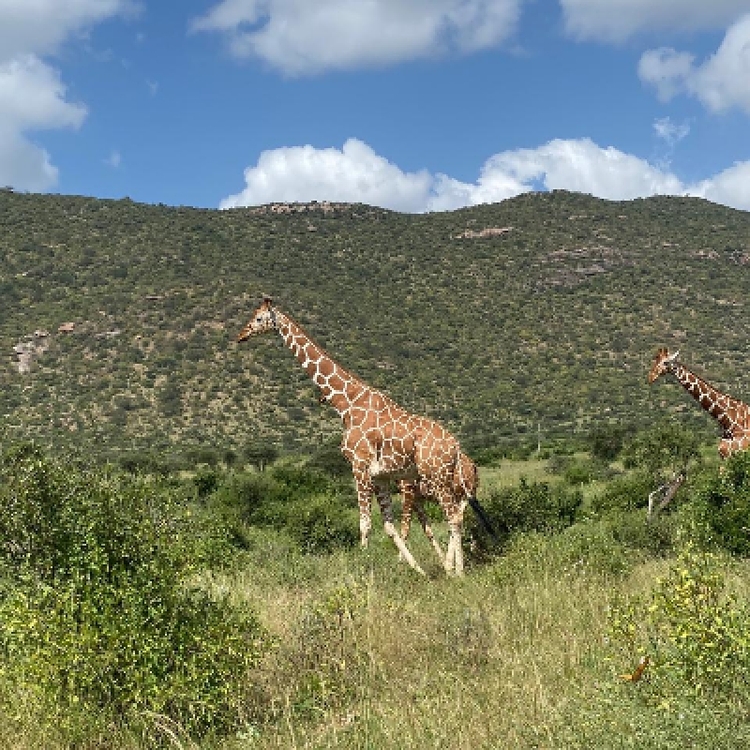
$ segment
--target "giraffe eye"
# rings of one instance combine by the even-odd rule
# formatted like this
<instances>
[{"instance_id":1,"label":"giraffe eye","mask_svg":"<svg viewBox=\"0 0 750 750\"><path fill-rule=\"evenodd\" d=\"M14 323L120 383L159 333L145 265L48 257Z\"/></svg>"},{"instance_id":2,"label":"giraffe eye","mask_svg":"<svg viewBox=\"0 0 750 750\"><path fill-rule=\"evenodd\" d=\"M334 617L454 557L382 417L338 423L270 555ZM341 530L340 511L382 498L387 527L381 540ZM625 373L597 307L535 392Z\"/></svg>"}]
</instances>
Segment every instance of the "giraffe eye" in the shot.
<instances>
[{"instance_id":1,"label":"giraffe eye","mask_svg":"<svg viewBox=\"0 0 750 750\"><path fill-rule=\"evenodd\" d=\"M258 323L262 322L262 316L261 318L260 316L256 318L256 322Z\"/></svg>"}]
</instances>

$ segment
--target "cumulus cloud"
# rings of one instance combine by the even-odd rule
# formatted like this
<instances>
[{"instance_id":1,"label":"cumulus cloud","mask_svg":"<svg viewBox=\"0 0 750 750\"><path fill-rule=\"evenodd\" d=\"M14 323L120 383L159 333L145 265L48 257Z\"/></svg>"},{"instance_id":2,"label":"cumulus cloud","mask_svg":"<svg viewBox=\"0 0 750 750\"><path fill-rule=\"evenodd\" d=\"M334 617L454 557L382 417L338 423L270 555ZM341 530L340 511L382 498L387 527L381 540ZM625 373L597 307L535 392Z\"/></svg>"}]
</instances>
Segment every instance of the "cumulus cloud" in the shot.
<instances>
[{"instance_id":1,"label":"cumulus cloud","mask_svg":"<svg viewBox=\"0 0 750 750\"><path fill-rule=\"evenodd\" d=\"M645 160L610 147L602 148L589 139L571 140L553 140L535 149L510 150L496 154L484 163L476 182L464 182L443 174L432 174L426 171L405 172L358 139L349 139L341 150L333 148L319 149L309 146L282 148L263 152L256 165L245 169L245 189L221 201L220 208L228 208L274 202L342 201L367 203L406 212L450 210L464 206L500 201L524 192L540 189L566 189L589 193L602 198L621 200L660 194L694 195L739 208L750 209L750 162L738 164L711 178L692 185L683 183L676 175Z\"/></svg>"},{"instance_id":2,"label":"cumulus cloud","mask_svg":"<svg viewBox=\"0 0 750 750\"><path fill-rule=\"evenodd\" d=\"M691 194L698 195L712 201L744 209L750 210L750 161L738 163L715 176L699 183L691 190Z\"/></svg>"},{"instance_id":3,"label":"cumulus cloud","mask_svg":"<svg viewBox=\"0 0 750 750\"><path fill-rule=\"evenodd\" d=\"M610 42L621 42L638 33L648 31L688 32L726 28L748 10L748 0L664 0L560 0L566 31L574 38Z\"/></svg>"},{"instance_id":4,"label":"cumulus cloud","mask_svg":"<svg viewBox=\"0 0 750 750\"><path fill-rule=\"evenodd\" d=\"M643 81L654 86L660 98L666 101L681 92L697 97L710 111L721 112L737 106L750 114L750 14L743 17L730 27L716 53L701 64L696 64L694 56L668 48L647 51L641 58L639 65L639 75Z\"/></svg>"},{"instance_id":5,"label":"cumulus cloud","mask_svg":"<svg viewBox=\"0 0 750 750\"><path fill-rule=\"evenodd\" d=\"M132 11L135 7L131 0L44 0L0 0L0 184L31 190L44 190L56 184L58 174L47 152L31 141L30 132L64 127L79 128L88 113L84 104L67 101L65 87L58 71L43 60L44 56L56 52L63 43L72 36L84 34L92 25L116 14Z\"/></svg>"},{"instance_id":6,"label":"cumulus cloud","mask_svg":"<svg viewBox=\"0 0 750 750\"><path fill-rule=\"evenodd\" d=\"M256 166L247 168L244 174L246 185L242 192L224 199L219 207L224 208L277 201L288 202L322 200L362 202L416 212L424 209L425 195L429 193L432 178L427 171L407 174L377 154L366 144L356 139L349 139L340 150L333 148L319 149L309 146L282 148L262 152Z\"/></svg>"},{"instance_id":7,"label":"cumulus cloud","mask_svg":"<svg viewBox=\"0 0 750 750\"><path fill-rule=\"evenodd\" d=\"M325 70L383 66L413 59L429 57L451 51L467 53L496 46L506 40L515 30L522 0L314 0L222 0L204 15L193 20L190 26L192 31L222 32L227 38L231 52L239 58L257 57L289 75L315 74Z\"/></svg>"}]
</instances>

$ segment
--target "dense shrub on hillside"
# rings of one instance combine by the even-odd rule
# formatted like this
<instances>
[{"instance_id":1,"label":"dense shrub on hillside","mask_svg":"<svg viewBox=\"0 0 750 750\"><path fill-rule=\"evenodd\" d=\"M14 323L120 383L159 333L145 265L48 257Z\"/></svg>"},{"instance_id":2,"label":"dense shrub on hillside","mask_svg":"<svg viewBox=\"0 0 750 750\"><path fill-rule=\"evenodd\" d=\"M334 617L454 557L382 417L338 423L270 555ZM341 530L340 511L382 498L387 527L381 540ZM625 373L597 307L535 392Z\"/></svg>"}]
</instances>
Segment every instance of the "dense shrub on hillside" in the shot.
<instances>
[{"instance_id":1,"label":"dense shrub on hillside","mask_svg":"<svg viewBox=\"0 0 750 750\"><path fill-rule=\"evenodd\" d=\"M308 462L308 466L319 470L334 477L351 477L351 465L344 457L341 451L341 441L339 437L324 443L314 452Z\"/></svg>"},{"instance_id":2,"label":"dense shrub on hillside","mask_svg":"<svg viewBox=\"0 0 750 750\"><path fill-rule=\"evenodd\" d=\"M632 435L633 431L632 427L620 424L603 424L594 428L590 433L588 439L588 444L591 456L600 460L609 462L615 460L621 453L628 437Z\"/></svg>"},{"instance_id":3,"label":"dense shrub on hillside","mask_svg":"<svg viewBox=\"0 0 750 750\"><path fill-rule=\"evenodd\" d=\"M537 531L544 532L561 530L573 524L582 501L582 495L580 491L552 485L544 482L529 482L523 477L518 486L513 488L494 489L481 501L497 537L495 546L473 514L467 513L467 531L475 540L475 549L481 553L501 548L511 536L519 532Z\"/></svg>"},{"instance_id":4,"label":"dense shrub on hillside","mask_svg":"<svg viewBox=\"0 0 750 750\"><path fill-rule=\"evenodd\" d=\"M152 735L155 716L194 734L225 730L240 722L244 695L264 636L254 614L188 585L185 578L200 566L202 541L183 497L153 482L49 459L33 447L26 446L5 455L0 465L0 697L7 707L22 703L38 719L57 727L66 742L88 742L106 726Z\"/></svg>"},{"instance_id":5,"label":"dense shrub on hillside","mask_svg":"<svg viewBox=\"0 0 750 750\"><path fill-rule=\"evenodd\" d=\"M627 440L622 452L623 460L626 468L637 468L651 476L656 485L678 473L686 471L690 465L700 463L699 439L694 430L690 430L675 422L663 420L650 429L637 433Z\"/></svg>"},{"instance_id":6,"label":"dense shrub on hillside","mask_svg":"<svg viewBox=\"0 0 750 750\"><path fill-rule=\"evenodd\" d=\"M696 491L691 508L698 522L698 527L708 540L735 554L745 556L750 555L750 452L742 452L734 455L723 464L721 473L708 475L703 485Z\"/></svg>"}]
</instances>

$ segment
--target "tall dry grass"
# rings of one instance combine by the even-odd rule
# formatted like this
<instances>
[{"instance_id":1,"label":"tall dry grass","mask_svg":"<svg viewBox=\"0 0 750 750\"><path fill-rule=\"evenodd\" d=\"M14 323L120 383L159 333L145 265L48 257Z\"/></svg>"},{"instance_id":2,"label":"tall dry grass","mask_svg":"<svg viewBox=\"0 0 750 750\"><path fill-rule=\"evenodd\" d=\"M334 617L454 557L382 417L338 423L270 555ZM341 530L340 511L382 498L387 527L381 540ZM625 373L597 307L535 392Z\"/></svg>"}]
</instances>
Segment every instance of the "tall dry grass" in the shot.
<instances>
[{"instance_id":1,"label":"tall dry grass","mask_svg":"<svg viewBox=\"0 0 750 750\"><path fill-rule=\"evenodd\" d=\"M264 537L241 573L213 584L227 587L235 596L251 601L279 642L263 667L261 694L273 697L256 715L247 732L230 743L231 748L312 748L433 750L437 748L463 749L673 747L687 736L712 736L716 747L735 747L742 706L732 714L709 705L681 704L676 695L674 712L649 705L639 693L641 685L624 683L618 676L634 667L610 644L607 611L614 598L647 590L666 569L668 561L640 561L633 557L612 566L608 541L593 535L586 543L602 549L585 559L575 529L552 540L537 535L517 542L496 563L471 570L463 580L444 578L435 560L429 567L430 580L415 577L377 533L371 549L321 558L297 557L280 538ZM430 561L431 550L415 533L414 551L420 561ZM745 572L736 576L742 588L750 578Z\"/></svg>"}]
</instances>

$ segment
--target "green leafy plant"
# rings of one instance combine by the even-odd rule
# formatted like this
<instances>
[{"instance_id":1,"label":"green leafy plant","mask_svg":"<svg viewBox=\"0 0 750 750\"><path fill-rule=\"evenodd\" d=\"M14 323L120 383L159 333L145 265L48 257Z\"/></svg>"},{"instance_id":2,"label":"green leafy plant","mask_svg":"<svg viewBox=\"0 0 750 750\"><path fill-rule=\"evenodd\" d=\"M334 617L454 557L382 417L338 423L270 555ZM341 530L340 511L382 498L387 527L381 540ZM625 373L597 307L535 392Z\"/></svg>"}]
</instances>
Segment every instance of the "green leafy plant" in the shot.
<instances>
[{"instance_id":1,"label":"green leafy plant","mask_svg":"<svg viewBox=\"0 0 750 750\"><path fill-rule=\"evenodd\" d=\"M491 490L489 494L482 499L482 505L496 533L500 547L495 547L495 541L489 538L472 514L467 513L466 518L467 531L475 540L472 546L474 553L481 555L493 550L498 551L515 533L535 531L558 531L569 526L574 522L583 498L580 491L558 486L553 486L545 482L530 482L523 477L517 487Z\"/></svg>"},{"instance_id":2,"label":"green leafy plant","mask_svg":"<svg viewBox=\"0 0 750 750\"><path fill-rule=\"evenodd\" d=\"M7 454L0 466L0 582L0 690L7 701L31 701L45 718L68 737L97 735L107 723L151 736L154 727L148 716L162 716L192 735L227 730L242 720L243 695L251 684L253 668L264 650L265 634L252 612L190 585L188 576L200 570L202 560L200 526L172 489L133 477L49 459L33 446L24 446Z\"/></svg>"},{"instance_id":3,"label":"green leafy plant","mask_svg":"<svg viewBox=\"0 0 750 750\"><path fill-rule=\"evenodd\" d=\"M696 491L691 510L697 523L696 527L707 542L713 543L734 554L744 556L750 555L750 452L741 452L735 454L723 464L721 472L708 475L704 484Z\"/></svg>"},{"instance_id":4,"label":"green leafy plant","mask_svg":"<svg viewBox=\"0 0 750 750\"><path fill-rule=\"evenodd\" d=\"M650 657L649 671L656 691L667 695L674 690L686 691L697 695L709 692L750 697L750 610L733 595L725 591L726 576L719 557L711 553L697 551L692 545L687 545L679 555L677 561L649 594L627 598L615 604L610 614L610 627L614 640L632 662L635 656Z\"/></svg>"}]
</instances>

